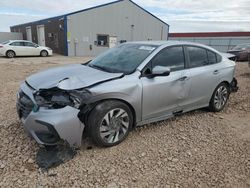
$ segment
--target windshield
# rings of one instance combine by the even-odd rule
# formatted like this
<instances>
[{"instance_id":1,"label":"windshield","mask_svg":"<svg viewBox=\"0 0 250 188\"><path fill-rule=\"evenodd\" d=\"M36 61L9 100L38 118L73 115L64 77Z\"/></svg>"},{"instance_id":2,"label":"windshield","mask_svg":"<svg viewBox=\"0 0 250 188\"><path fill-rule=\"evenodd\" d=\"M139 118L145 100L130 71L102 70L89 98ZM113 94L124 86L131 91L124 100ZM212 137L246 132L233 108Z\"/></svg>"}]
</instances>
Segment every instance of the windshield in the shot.
<instances>
[{"instance_id":1,"label":"windshield","mask_svg":"<svg viewBox=\"0 0 250 188\"><path fill-rule=\"evenodd\" d=\"M89 63L88 66L108 72L129 74L135 71L138 66L159 46L151 45L137 44L133 44L129 43L131 44L123 44L113 48L102 54Z\"/></svg>"},{"instance_id":2,"label":"windshield","mask_svg":"<svg viewBox=\"0 0 250 188\"><path fill-rule=\"evenodd\" d=\"M1 44L7 44L11 41L4 41L6 42L2 42Z\"/></svg>"},{"instance_id":3,"label":"windshield","mask_svg":"<svg viewBox=\"0 0 250 188\"><path fill-rule=\"evenodd\" d=\"M250 44L242 44L244 45L239 45L234 47L233 50L240 50L248 48L250 48Z\"/></svg>"}]
</instances>

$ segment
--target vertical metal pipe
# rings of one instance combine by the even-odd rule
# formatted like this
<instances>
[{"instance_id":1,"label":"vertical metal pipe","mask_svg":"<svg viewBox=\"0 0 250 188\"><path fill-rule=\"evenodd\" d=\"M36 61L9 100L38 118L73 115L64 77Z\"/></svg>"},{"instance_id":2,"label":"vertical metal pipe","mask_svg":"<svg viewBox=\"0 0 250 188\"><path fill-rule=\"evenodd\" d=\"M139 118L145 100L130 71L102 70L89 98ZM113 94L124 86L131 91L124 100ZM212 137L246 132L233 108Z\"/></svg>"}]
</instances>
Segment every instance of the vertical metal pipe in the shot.
<instances>
[{"instance_id":1,"label":"vertical metal pipe","mask_svg":"<svg viewBox=\"0 0 250 188\"><path fill-rule=\"evenodd\" d=\"M163 25L161 28L161 40L163 40Z\"/></svg>"},{"instance_id":2,"label":"vertical metal pipe","mask_svg":"<svg viewBox=\"0 0 250 188\"><path fill-rule=\"evenodd\" d=\"M131 41L135 40L134 39L134 25L132 23L131 28Z\"/></svg>"}]
</instances>

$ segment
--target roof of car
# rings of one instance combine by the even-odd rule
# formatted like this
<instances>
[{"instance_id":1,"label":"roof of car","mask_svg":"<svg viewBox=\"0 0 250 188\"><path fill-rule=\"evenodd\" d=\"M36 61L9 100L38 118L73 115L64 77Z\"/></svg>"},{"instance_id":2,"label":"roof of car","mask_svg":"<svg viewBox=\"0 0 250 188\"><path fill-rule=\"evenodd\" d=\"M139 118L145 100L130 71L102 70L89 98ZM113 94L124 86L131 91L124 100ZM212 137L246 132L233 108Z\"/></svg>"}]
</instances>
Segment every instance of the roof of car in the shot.
<instances>
[{"instance_id":1,"label":"roof of car","mask_svg":"<svg viewBox=\"0 0 250 188\"><path fill-rule=\"evenodd\" d=\"M180 45L191 45L203 47L212 49L211 48L211 47L208 46L203 44L193 42L183 41L177 41L171 40L169 41L144 41L128 42L129 43L138 44L151 45L160 46L164 45L165 46Z\"/></svg>"},{"instance_id":2,"label":"roof of car","mask_svg":"<svg viewBox=\"0 0 250 188\"><path fill-rule=\"evenodd\" d=\"M30 42L32 41L24 40L9 40L9 42Z\"/></svg>"},{"instance_id":3,"label":"roof of car","mask_svg":"<svg viewBox=\"0 0 250 188\"><path fill-rule=\"evenodd\" d=\"M199 43L194 42L182 41L169 40L167 41L144 41L130 42L127 43L131 43L145 45L151 45L168 47L169 46L180 45L184 45L195 46L208 49L217 53L221 53L219 51L209 46Z\"/></svg>"}]
</instances>

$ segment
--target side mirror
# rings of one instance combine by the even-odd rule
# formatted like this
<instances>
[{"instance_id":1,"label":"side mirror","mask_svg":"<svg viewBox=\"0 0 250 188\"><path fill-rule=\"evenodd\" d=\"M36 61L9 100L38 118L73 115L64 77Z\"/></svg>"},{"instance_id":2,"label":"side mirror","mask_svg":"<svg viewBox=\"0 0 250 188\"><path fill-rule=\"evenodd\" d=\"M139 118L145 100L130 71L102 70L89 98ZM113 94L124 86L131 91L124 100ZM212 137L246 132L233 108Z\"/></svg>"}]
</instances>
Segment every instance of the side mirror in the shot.
<instances>
[{"instance_id":1,"label":"side mirror","mask_svg":"<svg viewBox=\"0 0 250 188\"><path fill-rule=\"evenodd\" d=\"M152 69L152 73L147 77L152 78L153 78L157 76L168 76L170 73L170 68L162 66L156 66Z\"/></svg>"}]
</instances>

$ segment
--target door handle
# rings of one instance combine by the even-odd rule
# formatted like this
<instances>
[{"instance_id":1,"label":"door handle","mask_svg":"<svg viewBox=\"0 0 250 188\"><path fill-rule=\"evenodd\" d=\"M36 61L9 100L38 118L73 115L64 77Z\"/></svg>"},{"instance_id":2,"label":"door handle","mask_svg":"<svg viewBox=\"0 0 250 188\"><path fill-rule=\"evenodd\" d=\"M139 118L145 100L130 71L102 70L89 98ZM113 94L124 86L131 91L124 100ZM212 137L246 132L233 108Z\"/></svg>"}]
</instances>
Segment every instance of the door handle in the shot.
<instances>
[{"instance_id":1,"label":"door handle","mask_svg":"<svg viewBox=\"0 0 250 188\"><path fill-rule=\"evenodd\" d=\"M215 70L213 73L214 75L219 74L219 70Z\"/></svg>"},{"instance_id":2,"label":"door handle","mask_svg":"<svg viewBox=\"0 0 250 188\"><path fill-rule=\"evenodd\" d=\"M188 80L188 77L186 76L179 78L178 81L184 81Z\"/></svg>"}]
</instances>

